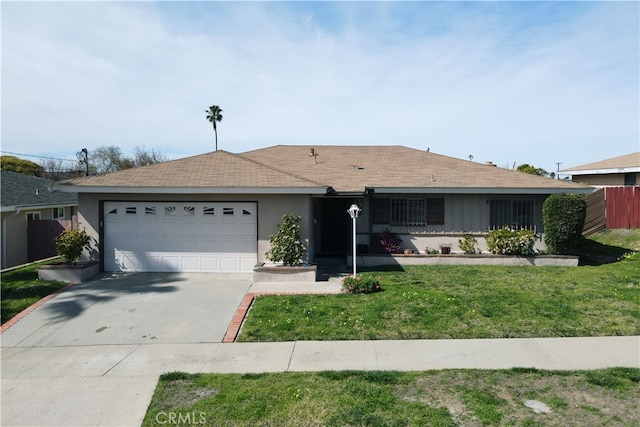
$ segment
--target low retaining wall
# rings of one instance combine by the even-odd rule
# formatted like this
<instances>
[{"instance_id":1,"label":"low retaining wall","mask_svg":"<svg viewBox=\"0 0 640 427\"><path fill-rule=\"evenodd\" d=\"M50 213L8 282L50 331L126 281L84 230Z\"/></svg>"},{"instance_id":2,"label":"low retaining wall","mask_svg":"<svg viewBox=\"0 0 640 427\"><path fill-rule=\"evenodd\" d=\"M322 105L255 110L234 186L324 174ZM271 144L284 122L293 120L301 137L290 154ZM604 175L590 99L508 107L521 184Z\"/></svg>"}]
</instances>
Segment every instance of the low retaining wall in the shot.
<instances>
[{"instance_id":1,"label":"low retaining wall","mask_svg":"<svg viewBox=\"0 0 640 427\"><path fill-rule=\"evenodd\" d=\"M71 283L79 283L87 280L99 273L100 267L98 262L92 262L78 265L69 265L64 263L44 265L38 268L38 278L41 280L52 280L63 281Z\"/></svg>"},{"instance_id":2,"label":"low retaining wall","mask_svg":"<svg viewBox=\"0 0 640 427\"><path fill-rule=\"evenodd\" d=\"M579 257L575 256L553 255L543 255L526 257L484 254L471 255L467 254L434 255L416 254L411 254L367 255L363 254L356 257L356 265L369 267L376 266L399 265L488 265L511 266L531 265L536 266L558 266L573 267L578 266ZM347 264L352 266L352 256L347 256Z\"/></svg>"},{"instance_id":3,"label":"low retaining wall","mask_svg":"<svg viewBox=\"0 0 640 427\"><path fill-rule=\"evenodd\" d=\"M264 266L264 264L257 264L253 270L253 283L262 282L315 282L317 273L317 265L287 267L281 266Z\"/></svg>"}]
</instances>

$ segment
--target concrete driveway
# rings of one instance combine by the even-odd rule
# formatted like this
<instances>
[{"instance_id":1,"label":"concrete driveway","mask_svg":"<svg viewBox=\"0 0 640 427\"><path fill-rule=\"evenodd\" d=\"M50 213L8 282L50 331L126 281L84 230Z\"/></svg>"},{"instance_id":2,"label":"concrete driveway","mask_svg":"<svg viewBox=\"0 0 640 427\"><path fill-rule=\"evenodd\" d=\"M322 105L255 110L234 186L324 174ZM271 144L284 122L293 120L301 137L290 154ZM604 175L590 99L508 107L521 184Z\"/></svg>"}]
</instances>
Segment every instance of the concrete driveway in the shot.
<instances>
[{"instance_id":1,"label":"concrete driveway","mask_svg":"<svg viewBox=\"0 0 640 427\"><path fill-rule=\"evenodd\" d=\"M35 347L140 344L210 343L221 342L239 304L251 285L251 274L175 273L106 273L93 280L76 285L44 304L2 334L2 347Z\"/></svg>"}]
</instances>

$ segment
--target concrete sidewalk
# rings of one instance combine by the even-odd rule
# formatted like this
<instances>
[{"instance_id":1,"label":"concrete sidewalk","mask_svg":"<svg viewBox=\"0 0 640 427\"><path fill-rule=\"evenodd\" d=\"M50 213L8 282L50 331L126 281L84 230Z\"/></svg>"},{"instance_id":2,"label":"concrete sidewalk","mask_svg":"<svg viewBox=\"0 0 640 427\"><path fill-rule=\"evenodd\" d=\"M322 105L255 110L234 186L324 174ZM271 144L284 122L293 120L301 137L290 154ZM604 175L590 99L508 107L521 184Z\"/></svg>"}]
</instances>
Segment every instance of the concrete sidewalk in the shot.
<instances>
[{"instance_id":1,"label":"concrete sidewalk","mask_svg":"<svg viewBox=\"0 0 640 427\"><path fill-rule=\"evenodd\" d=\"M467 369L505 369L513 367L533 367L541 369L578 370L611 367L640 367L640 336L622 337L520 339L382 341L308 341L273 343L250 343L156 344L48 347L20 347L2 348L2 406L1 425L6 426L138 426L142 421L160 374L172 371L219 373L278 372L337 370L423 370L460 368Z\"/></svg>"}]
</instances>

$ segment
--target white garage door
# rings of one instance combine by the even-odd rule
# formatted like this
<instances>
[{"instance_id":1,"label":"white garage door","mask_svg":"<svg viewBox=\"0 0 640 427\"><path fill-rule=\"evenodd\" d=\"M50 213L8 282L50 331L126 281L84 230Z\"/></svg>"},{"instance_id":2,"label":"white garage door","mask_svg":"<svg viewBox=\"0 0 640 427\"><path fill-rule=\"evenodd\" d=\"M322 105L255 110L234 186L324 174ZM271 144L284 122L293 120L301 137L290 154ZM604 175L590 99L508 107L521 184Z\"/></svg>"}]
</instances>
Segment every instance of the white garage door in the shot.
<instances>
[{"instance_id":1,"label":"white garage door","mask_svg":"<svg viewBox=\"0 0 640 427\"><path fill-rule=\"evenodd\" d=\"M227 272L251 272L257 261L257 203L232 203L104 202L104 267L106 271L141 271L154 272L177 271Z\"/></svg>"}]
</instances>

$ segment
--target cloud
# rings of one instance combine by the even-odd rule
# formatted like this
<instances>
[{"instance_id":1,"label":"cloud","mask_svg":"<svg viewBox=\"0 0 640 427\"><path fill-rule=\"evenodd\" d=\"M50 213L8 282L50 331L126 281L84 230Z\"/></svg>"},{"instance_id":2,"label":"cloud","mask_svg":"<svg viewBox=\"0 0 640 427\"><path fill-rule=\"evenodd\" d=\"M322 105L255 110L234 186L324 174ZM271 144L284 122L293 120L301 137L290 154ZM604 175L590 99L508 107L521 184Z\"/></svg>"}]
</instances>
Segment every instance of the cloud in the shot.
<instances>
[{"instance_id":1,"label":"cloud","mask_svg":"<svg viewBox=\"0 0 640 427\"><path fill-rule=\"evenodd\" d=\"M638 3L391 3L9 3L2 4L2 150L34 153L73 153L84 146L117 145L129 153L136 144L156 148L174 158L213 150L213 134L203 112L211 103L222 106L224 118L218 129L220 147L235 152L277 144L401 144L463 158L472 153L478 161L531 163L549 170L557 160L569 166L638 150Z\"/></svg>"}]
</instances>

